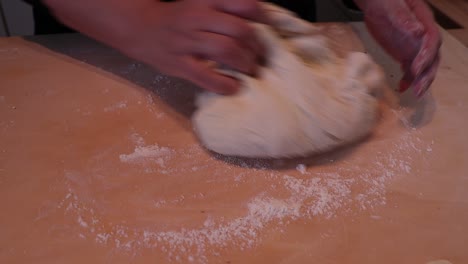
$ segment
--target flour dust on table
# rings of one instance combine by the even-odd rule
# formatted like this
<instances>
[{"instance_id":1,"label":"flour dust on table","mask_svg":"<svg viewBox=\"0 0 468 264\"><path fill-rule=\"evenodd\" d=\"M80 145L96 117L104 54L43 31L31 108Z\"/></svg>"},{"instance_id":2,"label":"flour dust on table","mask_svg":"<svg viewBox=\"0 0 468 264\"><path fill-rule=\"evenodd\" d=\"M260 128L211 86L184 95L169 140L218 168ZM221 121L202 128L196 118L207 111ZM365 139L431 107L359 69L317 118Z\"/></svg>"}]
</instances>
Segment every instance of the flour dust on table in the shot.
<instances>
[{"instance_id":1,"label":"flour dust on table","mask_svg":"<svg viewBox=\"0 0 468 264\"><path fill-rule=\"evenodd\" d=\"M218 263L228 257L232 250L249 251L259 246L266 237L273 232L282 232L292 224L301 221L328 221L338 217L352 218L356 215L369 214L369 218L375 221L386 221L373 212L377 208L387 204L386 189L393 180L419 173L413 169L413 164L427 161L433 145L422 141L420 132L399 125L401 116L394 111L388 111L382 126L376 130L376 137L384 137L363 145L351 155L341 160L333 156L325 156L315 158L321 165L312 165L299 161L288 170L273 169L283 161L266 161L260 160L249 163L241 159L233 158L222 160L208 153L197 144L180 147L164 146L145 135L146 131L136 131L132 129L127 141L132 147L116 156L103 153L92 158L79 171L67 170L65 174L66 190L55 211L73 223L71 234L77 238L96 243L111 250L116 257L121 253L136 257L148 251L166 256L168 262ZM311 234L322 240L327 240L327 233Z\"/></svg>"},{"instance_id":2,"label":"flour dust on table","mask_svg":"<svg viewBox=\"0 0 468 264\"><path fill-rule=\"evenodd\" d=\"M196 133L207 148L221 154L248 157L297 157L330 150L360 139L369 134L377 121L378 111L378 98L385 84L384 74L378 65L366 54L359 52L352 52L342 59L330 49L326 39L321 33L319 28L299 19L290 12L269 4L264 4L271 21L270 26L257 24L253 25L261 41L266 45L267 62L260 69L257 78L224 69L221 71L240 80L242 86L240 91L232 96L225 96L208 93L201 94L198 98L198 111L192 116Z\"/></svg>"}]
</instances>

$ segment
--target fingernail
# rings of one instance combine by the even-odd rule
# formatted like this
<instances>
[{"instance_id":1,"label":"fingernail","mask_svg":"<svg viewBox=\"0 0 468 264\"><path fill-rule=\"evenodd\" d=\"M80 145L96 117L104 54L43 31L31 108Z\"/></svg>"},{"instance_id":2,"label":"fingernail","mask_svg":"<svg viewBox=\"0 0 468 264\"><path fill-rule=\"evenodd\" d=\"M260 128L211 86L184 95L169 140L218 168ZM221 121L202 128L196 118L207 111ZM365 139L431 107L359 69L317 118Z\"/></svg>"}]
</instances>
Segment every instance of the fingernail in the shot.
<instances>
[{"instance_id":1,"label":"fingernail","mask_svg":"<svg viewBox=\"0 0 468 264\"><path fill-rule=\"evenodd\" d=\"M412 68L413 76L416 76L417 77L421 75L423 70L422 68L423 62L420 60L417 61L416 60Z\"/></svg>"},{"instance_id":2,"label":"fingernail","mask_svg":"<svg viewBox=\"0 0 468 264\"><path fill-rule=\"evenodd\" d=\"M419 88L417 92L417 96L418 98L422 98L426 93L429 89L429 87L425 87L426 88ZM421 86L423 87L425 86Z\"/></svg>"},{"instance_id":3,"label":"fingernail","mask_svg":"<svg viewBox=\"0 0 468 264\"><path fill-rule=\"evenodd\" d=\"M418 99L422 99L425 94L425 91L421 89L416 92L415 93L415 94Z\"/></svg>"},{"instance_id":4,"label":"fingernail","mask_svg":"<svg viewBox=\"0 0 468 264\"><path fill-rule=\"evenodd\" d=\"M413 94L418 98L422 97L421 96L421 89L420 88L416 88L413 90Z\"/></svg>"}]
</instances>

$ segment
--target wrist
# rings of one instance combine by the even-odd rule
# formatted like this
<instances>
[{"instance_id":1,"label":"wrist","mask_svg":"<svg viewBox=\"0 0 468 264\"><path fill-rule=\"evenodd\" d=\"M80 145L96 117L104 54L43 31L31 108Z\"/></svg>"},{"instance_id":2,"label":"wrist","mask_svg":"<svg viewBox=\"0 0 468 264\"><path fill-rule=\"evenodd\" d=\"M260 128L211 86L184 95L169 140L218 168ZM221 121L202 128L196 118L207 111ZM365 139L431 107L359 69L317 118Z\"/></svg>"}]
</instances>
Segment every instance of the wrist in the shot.
<instances>
[{"instance_id":1,"label":"wrist","mask_svg":"<svg viewBox=\"0 0 468 264\"><path fill-rule=\"evenodd\" d=\"M142 25L141 21L153 6L158 4L158 1L146 0L131 1L119 0L85 0L81 1L65 0L43 0L43 2L62 23L80 32L115 48L120 48L134 38L136 33Z\"/></svg>"}]
</instances>

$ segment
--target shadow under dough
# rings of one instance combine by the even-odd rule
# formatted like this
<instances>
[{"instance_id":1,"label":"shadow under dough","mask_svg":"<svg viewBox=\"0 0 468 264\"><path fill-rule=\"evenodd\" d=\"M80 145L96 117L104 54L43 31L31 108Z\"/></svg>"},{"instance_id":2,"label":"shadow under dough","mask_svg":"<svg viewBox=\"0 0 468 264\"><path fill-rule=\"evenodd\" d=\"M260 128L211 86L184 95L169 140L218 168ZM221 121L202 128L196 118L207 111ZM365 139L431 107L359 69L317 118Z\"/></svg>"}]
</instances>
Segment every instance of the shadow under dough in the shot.
<instances>
[{"instance_id":1,"label":"shadow under dough","mask_svg":"<svg viewBox=\"0 0 468 264\"><path fill-rule=\"evenodd\" d=\"M332 151L321 154L312 154L302 157L274 159L276 158L247 158L223 155L210 151L211 155L216 159L232 165L246 168L250 168L266 170L288 170L295 169L299 163L310 167L329 165L345 159L355 151L357 147L373 137L369 135L353 143L344 145Z\"/></svg>"}]
</instances>

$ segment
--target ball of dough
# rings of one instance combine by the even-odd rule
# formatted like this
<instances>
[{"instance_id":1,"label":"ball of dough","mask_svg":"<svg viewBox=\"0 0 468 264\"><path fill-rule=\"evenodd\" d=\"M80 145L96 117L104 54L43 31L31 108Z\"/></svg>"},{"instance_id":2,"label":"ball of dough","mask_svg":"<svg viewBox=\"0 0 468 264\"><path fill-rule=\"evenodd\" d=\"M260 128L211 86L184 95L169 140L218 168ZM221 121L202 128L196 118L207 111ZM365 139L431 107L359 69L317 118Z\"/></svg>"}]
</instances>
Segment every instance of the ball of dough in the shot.
<instances>
[{"instance_id":1,"label":"ball of dough","mask_svg":"<svg viewBox=\"0 0 468 264\"><path fill-rule=\"evenodd\" d=\"M370 132L376 121L378 102L376 95L384 83L384 77L379 67L364 53L352 53L346 59L338 58L328 47L326 41L323 37L314 33L286 37L271 26L254 24L257 34L267 47L268 60L256 78L233 72L229 73L241 81L241 90L233 96L223 96L210 93L203 93L198 96L197 103L198 108L193 117L194 129L202 143L209 149L221 154L235 156L272 158L305 156L314 153L326 151L361 138ZM283 18L289 13L281 13L275 9L274 14L280 13L282 21L288 21L286 29L282 28L280 32L288 31L299 32L304 31L304 21ZM296 31L290 21L301 21Z\"/></svg>"}]
</instances>

